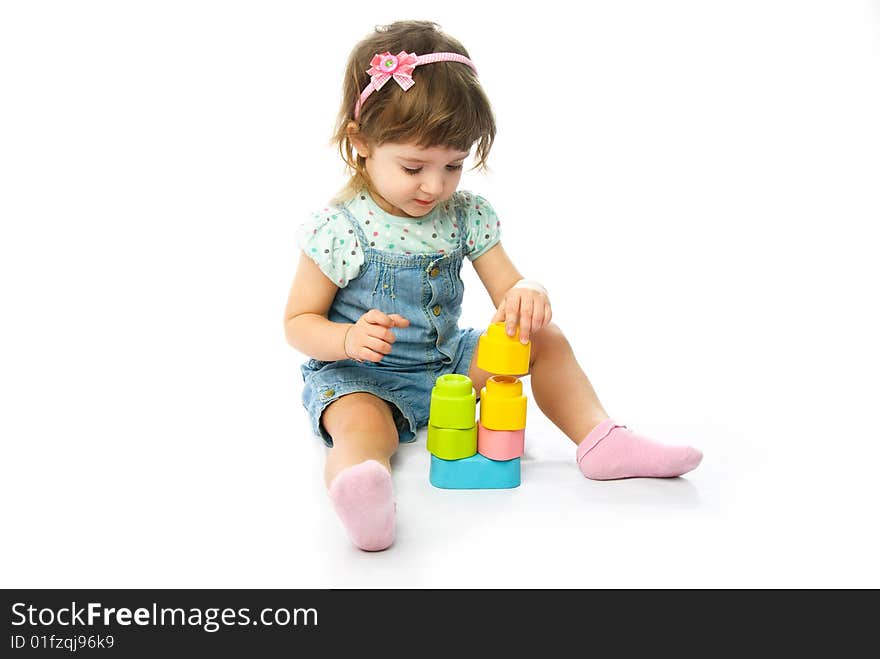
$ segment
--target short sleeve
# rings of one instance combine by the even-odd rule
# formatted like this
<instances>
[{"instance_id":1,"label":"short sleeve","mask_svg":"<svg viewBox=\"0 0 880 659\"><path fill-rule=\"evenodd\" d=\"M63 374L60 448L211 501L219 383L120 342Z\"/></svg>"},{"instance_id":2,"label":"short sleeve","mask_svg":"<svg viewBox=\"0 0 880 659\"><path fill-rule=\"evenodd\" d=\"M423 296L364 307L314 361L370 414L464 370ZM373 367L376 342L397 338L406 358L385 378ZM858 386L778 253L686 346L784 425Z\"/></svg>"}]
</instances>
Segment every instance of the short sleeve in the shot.
<instances>
[{"instance_id":1,"label":"short sleeve","mask_svg":"<svg viewBox=\"0 0 880 659\"><path fill-rule=\"evenodd\" d=\"M468 242L465 253L472 262L500 241L500 221L495 211L489 202L482 196L466 193L463 199L467 228Z\"/></svg>"},{"instance_id":2,"label":"short sleeve","mask_svg":"<svg viewBox=\"0 0 880 659\"><path fill-rule=\"evenodd\" d=\"M299 226L296 235L297 244L319 267L324 274L337 286L344 287L357 276L364 261L364 254L359 242L356 231L351 222L342 212L326 209L321 212L313 213L311 219Z\"/></svg>"}]
</instances>

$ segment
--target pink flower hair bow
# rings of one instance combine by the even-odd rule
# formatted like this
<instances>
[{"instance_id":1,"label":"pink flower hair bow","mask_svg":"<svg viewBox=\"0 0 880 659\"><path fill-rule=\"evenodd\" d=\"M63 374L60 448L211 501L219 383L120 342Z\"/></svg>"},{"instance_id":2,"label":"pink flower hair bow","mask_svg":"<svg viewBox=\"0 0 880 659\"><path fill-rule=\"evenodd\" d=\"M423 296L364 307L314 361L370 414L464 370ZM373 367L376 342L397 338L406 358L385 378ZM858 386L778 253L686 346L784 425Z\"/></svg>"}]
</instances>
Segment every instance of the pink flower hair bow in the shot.
<instances>
[{"instance_id":1,"label":"pink flower hair bow","mask_svg":"<svg viewBox=\"0 0 880 659\"><path fill-rule=\"evenodd\" d=\"M376 92L383 87L387 81L393 78L405 92L414 84L412 74L418 62L418 56L401 51L396 57L387 51L382 54L376 54L371 61L371 68L366 71L371 77L373 88Z\"/></svg>"},{"instance_id":2,"label":"pink flower hair bow","mask_svg":"<svg viewBox=\"0 0 880 659\"><path fill-rule=\"evenodd\" d=\"M355 105L354 119L358 119L362 105L370 94L381 89L392 77L405 92L415 84L412 74L415 68L420 65L444 61L452 61L468 65L476 73L476 67L470 59L460 54L447 52L435 53L420 56L402 51L395 56L388 51L384 53L374 55L371 61L371 67L366 71L371 77L371 82L365 87Z\"/></svg>"}]
</instances>

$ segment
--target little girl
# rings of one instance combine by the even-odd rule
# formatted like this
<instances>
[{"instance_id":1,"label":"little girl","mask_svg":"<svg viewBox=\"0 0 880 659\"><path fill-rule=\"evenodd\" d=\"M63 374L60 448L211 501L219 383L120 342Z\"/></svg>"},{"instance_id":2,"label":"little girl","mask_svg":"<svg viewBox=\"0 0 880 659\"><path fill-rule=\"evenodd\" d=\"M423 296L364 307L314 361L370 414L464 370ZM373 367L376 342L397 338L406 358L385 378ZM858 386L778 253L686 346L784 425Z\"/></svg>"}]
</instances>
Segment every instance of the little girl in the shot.
<instances>
[{"instance_id":1,"label":"little girl","mask_svg":"<svg viewBox=\"0 0 880 659\"><path fill-rule=\"evenodd\" d=\"M313 432L329 447L324 475L330 498L352 542L363 550L384 550L395 540L395 508L389 462L399 442L411 442L428 421L431 388L440 374L468 374L479 393L490 374L476 367L479 330L458 328L463 290L459 272L465 257L471 262L497 310L491 322L504 321L508 334L532 342L529 372L534 400L545 415L577 445L576 462L584 477L600 480L636 477L676 477L693 469L701 462L702 452L690 447L664 445L640 436L608 417L560 328L553 324L548 292L538 283L523 278L500 243L500 223L490 203L479 195L457 190L464 162L474 146L477 166L483 169L495 136L494 115L466 49L432 22L405 21L378 28L354 47L347 64L342 105L334 139L353 175L346 188L299 229L298 243L302 251L286 309L285 328L289 345L312 358L303 364L303 402L311 418Z\"/></svg>"}]
</instances>

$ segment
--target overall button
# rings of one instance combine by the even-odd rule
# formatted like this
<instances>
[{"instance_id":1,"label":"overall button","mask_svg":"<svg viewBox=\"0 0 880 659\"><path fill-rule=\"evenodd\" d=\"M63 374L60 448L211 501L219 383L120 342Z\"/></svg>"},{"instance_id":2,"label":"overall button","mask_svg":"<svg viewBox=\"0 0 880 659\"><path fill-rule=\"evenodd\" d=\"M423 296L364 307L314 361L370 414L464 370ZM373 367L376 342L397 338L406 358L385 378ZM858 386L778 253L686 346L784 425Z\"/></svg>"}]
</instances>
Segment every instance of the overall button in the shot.
<instances>
[{"instance_id":1,"label":"overall button","mask_svg":"<svg viewBox=\"0 0 880 659\"><path fill-rule=\"evenodd\" d=\"M332 389L331 389L324 391L323 395L325 398L329 398L333 396L336 392Z\"/></svg>"},{"instance_id":2,"label":"overall button","mask_svg":"<svg viewBox=\"0 0 880 659\"><path fill-rule=\"evenodd\" d=\"M435 316L439 316L441 312L441 306L437 305L433 307L432 311Z\"/></svg>"},{"instance_id":3,"label":"overall button","mask_svg":"<svg viewBox=\"0 0 880 659\"><path fill-rule=\"evenodd\" d=\"M436 267L430 271L430 277L434 278L435 277L440 274L440 269Z\"/></svg>"}]
</instances>

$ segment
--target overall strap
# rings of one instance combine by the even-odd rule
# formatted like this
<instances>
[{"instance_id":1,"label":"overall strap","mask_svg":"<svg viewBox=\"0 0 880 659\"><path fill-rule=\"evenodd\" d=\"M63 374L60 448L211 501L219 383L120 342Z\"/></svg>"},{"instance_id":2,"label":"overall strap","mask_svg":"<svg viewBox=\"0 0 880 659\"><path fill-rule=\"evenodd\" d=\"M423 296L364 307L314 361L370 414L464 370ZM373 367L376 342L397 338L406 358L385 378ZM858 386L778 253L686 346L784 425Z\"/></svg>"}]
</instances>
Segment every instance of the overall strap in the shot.
<instances>
[{"instance_id":1,"label":"overall strap","mask_svg":"<svg viewBox=\"0 0 880 659\"><path fill-rule=\"evenodd\" d=\"M345 205L339 205L335 207L340 209L344 214L353 226L360 244L365 253L367 251L367 247L369 243L366 238L366 236L361 225Z\"/></svg>"},{"instance_id":2,"label":"overall strap","mask_svg":"<svg viewBox=\"0 0 880 659\"><path fill-rule=\"evenodd\" d=\"M462 260L467 249L468 237L470 228L467 225L467 219L463 208L459 204L455 204L455 210L459 231L458 230L459 243L461 250Z\"/></svg>"},{"instance_id":3,"label":"overall strap","mask_svg":"<svg viewBox=\"0 0 880 659\"><path fill-rule=\"evenodd\" d=\"M468 241L468 236L465 216L464 211L458 204L454 204L454 208L458 229L456 232L458 240L458 247L455 253L455 257L463 261ZM450 254L445 254L431 261L426 270L428 272L433 269L435 265L439 262L449 258L454 255Z\"/></svg>"},{"instance_id":4,"label":"overall strap","mask_svg":"<svg viewBox=\"0 0 880 659\"><path fill-rule=\"evenodd\" d=\"M360 277L364 272L370 260L370 256L372 251L370 247L364 231L360 224L354 216L345 205L335 206L342 211L352 225L360 247L363 254L363 260L359 269L356 277Z\"/></svg>"}]
</instances>

